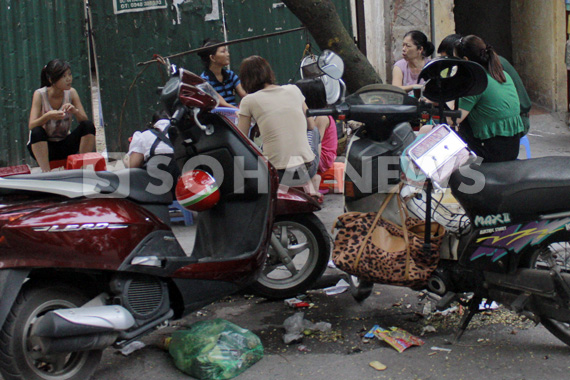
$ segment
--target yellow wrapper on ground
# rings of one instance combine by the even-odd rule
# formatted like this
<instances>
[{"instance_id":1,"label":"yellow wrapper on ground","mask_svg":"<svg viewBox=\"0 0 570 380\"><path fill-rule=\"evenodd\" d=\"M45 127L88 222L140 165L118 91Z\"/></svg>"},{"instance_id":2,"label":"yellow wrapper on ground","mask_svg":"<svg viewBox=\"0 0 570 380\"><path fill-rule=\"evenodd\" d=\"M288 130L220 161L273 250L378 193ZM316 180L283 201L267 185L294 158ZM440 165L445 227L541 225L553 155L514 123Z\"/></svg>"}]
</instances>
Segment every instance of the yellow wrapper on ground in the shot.
<instances>
[{"instance_id":1,"label":"yellow wrapper on ground","mask_svg":"<svg viewBox=\"0 0 570 380\"><path fill-rule=\"evenodd\" d=\"M382 327L378 327L372 332L376 337L383 340L399 352L401 353L408 348L414 345L420 346L424 344L424 341L414 336L408 332L399 328L395 327L391 327L388 329L383 329Z\"/></svg>"}]
</instances>

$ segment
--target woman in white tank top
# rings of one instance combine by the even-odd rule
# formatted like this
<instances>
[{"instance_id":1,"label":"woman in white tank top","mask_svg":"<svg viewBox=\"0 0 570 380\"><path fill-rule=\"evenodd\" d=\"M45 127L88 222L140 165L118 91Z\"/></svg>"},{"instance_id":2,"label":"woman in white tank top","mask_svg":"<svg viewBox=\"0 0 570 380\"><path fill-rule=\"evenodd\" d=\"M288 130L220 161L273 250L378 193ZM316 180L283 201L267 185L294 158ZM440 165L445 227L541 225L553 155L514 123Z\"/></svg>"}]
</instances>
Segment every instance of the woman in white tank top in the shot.
<instances>
[{"instance_id":1,"label":"woman in white tank top","mask_svg":"<svg viewBox=\"0 0 570 380\"><path fill-rule=\"evenodd\" d=\"M71 69L68 63L58 59L50 61L42 70L41 77L41 88L34 92L29 120L30 140L28 144L28 149L44 172L50 171L49 161L66 159L71 154L92 152L95 148L95 129L93 123L89 121L76 90L71 87L72 81ZM72 116L80 123L78 127L70 133Z\"/></svg>"}]
</instances>

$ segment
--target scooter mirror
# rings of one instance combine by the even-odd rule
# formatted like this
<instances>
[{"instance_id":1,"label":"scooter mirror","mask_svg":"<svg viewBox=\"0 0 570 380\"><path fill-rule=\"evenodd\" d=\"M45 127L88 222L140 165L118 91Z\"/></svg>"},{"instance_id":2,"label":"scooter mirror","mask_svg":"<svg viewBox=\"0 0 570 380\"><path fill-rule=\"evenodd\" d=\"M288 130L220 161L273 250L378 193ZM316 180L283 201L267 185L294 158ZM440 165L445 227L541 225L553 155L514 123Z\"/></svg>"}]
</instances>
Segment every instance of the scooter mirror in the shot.
<instances>
[{"instance_id":1,"label":"scooter mirror","mask_svg":"<svg viewBox=\"0 0 570 380\"><path fill-rule=\"evenodd\" d=\"M334 104L344 98L345 88L346 87L340 78L344 69L344 65L341 58L333 52L326 49L318 58L313 55L307 55L302 61L300 67L300 72L301 78L306 79L315 78L317 77L321 79L325 87L327 104ZM341 61L341 72L339 78L334 78L326 71L339 73L338 72L338 64L337 60ZM323 71L319 65L319 60L325 61L329 62L325 71ZM321 58L326 55L329 58Z\"/></svg>"},{"instance_id":2,"label":"scooter mirror","mask_svg":"<svg viewBox=\"0 0 570 380\"><path fill-rule=\"evenodd\" d=\"M324 50L318 58L317 60L317 64L320 70L330 77L337 80L341 79L344 72L344 63L341 57L335 53L329 50Z\"/></svg>"},{"instance_id":3,"label":"scooter mirror","mask_svg":"<svg viewBox=\"0 0 570 380\"><path fill-rule=\"evenodd\" d=\"M423 96L435 102L444 102L467 96L477 95L483 92L487 86L487 75L485 69L477 63L472 61L462 60L455 58L437 58L429 62L422 70L419 76L418 80L422 79L426 81L423 92Z\"/></svg>"}]
</instances>

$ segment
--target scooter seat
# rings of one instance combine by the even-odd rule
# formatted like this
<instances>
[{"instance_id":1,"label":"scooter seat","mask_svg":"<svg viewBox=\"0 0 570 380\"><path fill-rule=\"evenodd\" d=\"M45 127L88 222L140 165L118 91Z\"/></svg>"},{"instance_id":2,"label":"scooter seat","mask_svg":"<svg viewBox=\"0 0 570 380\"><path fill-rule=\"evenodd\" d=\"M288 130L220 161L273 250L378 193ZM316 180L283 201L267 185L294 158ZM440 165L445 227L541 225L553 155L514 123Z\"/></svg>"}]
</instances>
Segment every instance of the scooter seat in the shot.
<instances>
[{"instance_id":1,"label":"scooter seat","mask_svg":"<svg viewBox=\"0 0 570 380\"><path fill-rule=\"evenodd\" d=\"M102 197L121 198L127 198L139 203L150 204L172 204L171 188L164 186L161 179L150 176L145 169L124 169L114 172L107 171L73 170L35 174L18 175L0 178L0 194L5 194L16 191L35 191L61 195L71 198L86 196L96 197L99 193Z\"/></svg>"},{"instance_id":2,"label":"scooter seat","mask_svg":"<svg viewBox=\"0 0 570 380\"><path fill-rule=\"evenodd\" d=\"M454 172L450 179L449 185L455 197L470 216L508 213L513 217L537 216L566 211L570 209L570 157L544 157L539 158L496 163L480 164L472 164L468 169Z\"/></svg>"}]
</instances>

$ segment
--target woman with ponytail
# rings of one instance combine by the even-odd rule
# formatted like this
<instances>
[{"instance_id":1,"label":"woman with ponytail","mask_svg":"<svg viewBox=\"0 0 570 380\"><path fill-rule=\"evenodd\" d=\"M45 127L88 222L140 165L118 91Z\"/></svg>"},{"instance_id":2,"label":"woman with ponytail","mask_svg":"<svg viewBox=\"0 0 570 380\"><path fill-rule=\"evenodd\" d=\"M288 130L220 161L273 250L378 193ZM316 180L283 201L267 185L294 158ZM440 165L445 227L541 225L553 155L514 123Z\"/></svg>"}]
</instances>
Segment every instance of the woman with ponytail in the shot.
<instances>
[{"instance_id":1,"label":"woman with ponytail","mask_svg":"<svg viewBox=\"0 0 570 380\"><path fill-rule=\"evenodd\" d=\"M508 161L517 159L519 153L520 141L524 131L524 127L520 114L520 105L518 95L512 78L504 71L498 55L492 47L479 37L471 35L459 40L455 48L455 55L460 58L476 62L483 66L487 72L488 84L484 92L476 96L471 96L459 99L458 107L462 113L462 117L457 121L460 123L459 132L472 150L486 162L495 162Z\"/></svg>"},{"instance_id":2,"label":"woman with ponytail","mask_svg":"<svg viewBox=\"0 0 570 380\"><path fill-rule=\"evenodd\" d=\"M43 68L41 74L41 88L34 92L29 120L30 139L27 146L32 156L37 162L44 173L50 171L49 161L66 159L70 155L80 153L87 153L95 150L95 128L93 123L89 121L76 90L71 87L72 81L71 69L68 63L59 59L54 59ZM70 133L72 116L79 122L79 126Z\"/></svg>"},{"instance_id":3,"label":"woman with ponytail","mask_svg":"<svg viewBox=\"0 0 570 380\"><path fill-rule=\"evenodd\" d=\"M433 43L429 41L426 35L420 31L414 30L405 34L402 46L402 59L398 61L394 64L392 76L392 85L397 86L408 92L413 90L414 85L418 84L418 76L425 65L430 61L430 57L433 53L435 49ZM423 79L420 84L424 83Z\"/></svg>"}]
</instances>

